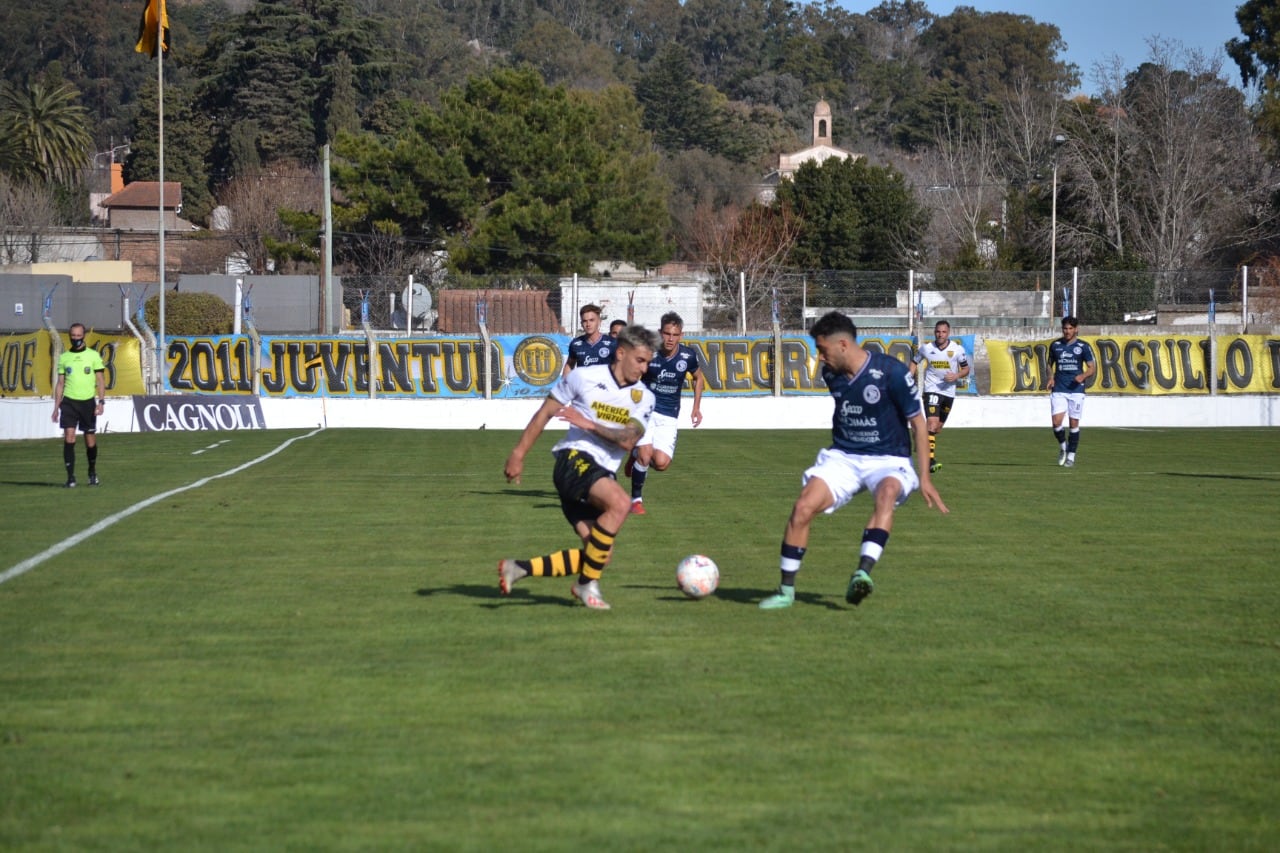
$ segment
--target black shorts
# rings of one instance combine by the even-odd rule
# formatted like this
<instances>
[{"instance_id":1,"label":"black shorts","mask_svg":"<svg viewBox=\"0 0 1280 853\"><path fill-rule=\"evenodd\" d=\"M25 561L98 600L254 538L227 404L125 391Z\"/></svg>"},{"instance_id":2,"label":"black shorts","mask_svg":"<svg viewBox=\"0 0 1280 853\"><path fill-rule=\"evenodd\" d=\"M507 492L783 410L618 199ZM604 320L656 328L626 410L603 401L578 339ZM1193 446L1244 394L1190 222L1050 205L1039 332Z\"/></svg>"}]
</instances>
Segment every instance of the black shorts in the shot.
<instances>
[{"instance_id":1,"label":"black shorts","mask_svg":"<svg viewBox=\"0 0 1280 853\"><path fill-rule=\"evenodd\" d=\"M96 399L76 400L63 397L60 408L60 428L65 429L78 428L85 434L96 434Z\"/></svg>"},{"instance_id":2,"label":"black shorts","mask_svg":"<svg viewBox=\"0 0 1280 853\"><path fill-rule=\"evenodd\" d=\"M575 526L579 521L594 522L603 510L590 504L588 498L591 487L601 478L615 478L614 473L600 466L591 456L576 449L565 449L555 453L553 481L561 500L562 512L571 525Z\"/></svg>"},{"instance_id":3,"label":"black shorts","mask_svg":"<svg viewBox=\"0 0 1280 853\"><path fill-rule=\"evenodd\" d=\"M946 423L954 402L954 397L942 395L935 392L926 392L923 399L926 412L926 419L938 418L941 423Z\"/></svg>"}]
</instances>

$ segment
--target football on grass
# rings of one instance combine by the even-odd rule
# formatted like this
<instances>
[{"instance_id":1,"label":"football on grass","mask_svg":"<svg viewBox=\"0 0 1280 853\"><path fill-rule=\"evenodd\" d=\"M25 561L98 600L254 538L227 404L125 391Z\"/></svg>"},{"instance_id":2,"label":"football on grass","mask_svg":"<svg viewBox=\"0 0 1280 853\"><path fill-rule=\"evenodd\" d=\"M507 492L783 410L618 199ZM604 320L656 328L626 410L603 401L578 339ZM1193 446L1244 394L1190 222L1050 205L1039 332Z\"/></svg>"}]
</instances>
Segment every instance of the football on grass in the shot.
<instances>
[{"instance_id":1,"label":"football on grass","mask_svg":"<svg viewBox=\"0 0 1280 853\"><path fill-rule=\"evenodd\" d=\"M688 597L698 599L708 596L717 589L719 578L719 570L715 562L705 555L692 555L681 560L676 569L676 578L678 587Z\"/></svg>"}]
</instances>

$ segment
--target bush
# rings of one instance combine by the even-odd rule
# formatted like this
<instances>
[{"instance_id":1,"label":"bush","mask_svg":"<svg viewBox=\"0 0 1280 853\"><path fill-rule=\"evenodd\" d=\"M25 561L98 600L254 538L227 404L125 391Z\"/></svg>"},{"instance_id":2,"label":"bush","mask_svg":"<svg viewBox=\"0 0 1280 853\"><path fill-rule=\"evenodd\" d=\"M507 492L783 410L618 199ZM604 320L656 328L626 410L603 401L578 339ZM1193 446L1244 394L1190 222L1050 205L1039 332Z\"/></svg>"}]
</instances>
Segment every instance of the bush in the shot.
<instances>
[{"instance_id":1,"label":"bush","mask_svg":"<svg viewBox=\"0 0 1280 853\"><path fill-rule=\"evenodd\" d=\"M165 306L165 335L190 336L223 335L230 334L234 327L234 309L222 299L214 294L198 292L177 292L171 291L166 293ZM145 301L145 319L152 329L159 332L159 295L153 295Z\"/></svg>"}]
</instances>

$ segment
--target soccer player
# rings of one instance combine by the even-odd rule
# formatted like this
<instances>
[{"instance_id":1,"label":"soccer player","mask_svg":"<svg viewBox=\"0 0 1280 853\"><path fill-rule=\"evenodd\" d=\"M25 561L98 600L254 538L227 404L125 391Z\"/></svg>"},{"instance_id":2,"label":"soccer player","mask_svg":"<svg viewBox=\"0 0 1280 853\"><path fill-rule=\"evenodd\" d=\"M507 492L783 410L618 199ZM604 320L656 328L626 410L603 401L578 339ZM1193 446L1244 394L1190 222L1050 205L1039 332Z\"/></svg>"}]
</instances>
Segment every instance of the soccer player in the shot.
<instances>
[{"instance_id":1,"label":"soccer player","mask_svg":"<svg viewBox=\"0 0 1280 853\"><path fill-rule=\"evenodd\" d=\"M609 335L616 340L621 329L627 325L626 322L620 319L616 319L611 322L609 329Z\"/></svg>"},{"instance_id":2,"label":"soccer player","mask_svg":"<svg viewBox=\"0 0 1280 853\"><path fill-rule=\"evenodd\" d=\"M602 308L593 304L582 306L579 313L583 333L571 340L562 376L566 375L576 367L612 362L617 338L603 334L600 328Z\"/></svg>"},{"instance_id":3,"label":"soccer player","mask_svg":"<svg viewBox=\"0 0 1280 853\"><path fill-rule=\"evenodd\" d=\"M822 376L835 400L832 447L820 451L815 462L802 476L802 489L786 525L781 550L781 582L778 592L760 602L759 608L769 610L791 607L795 599L795 580L808 544L811 522L820 513L832 514L863 489L871 491L875 505L861 537L860 561L846 588L846 601L856 606L874 591L870 573L886 547L896 510L918 487L928 506L945 513L949 511L930 479L926 422L914 378L906 365L892 357L864 349L857 343L855 322L840 312L829 312L809 329L822 363ZM917 472L912 472L911 432L914 436Z\"/></svg>"},{"instance_id":4,"label":"soccer player","mask_svg":"<svg viewBox=\"0 0 1280 853\"><path fill-rule=\"evenodd\" d=\"M1051 413L1053 431L1060 448L1058 464L1065 467L1074 467L1079 441L1079 422L1082 414L1086 382L1096 373L1096 362L1091 345L1078 338L1078 317L1067 316L1062 319L1062 337L1052 342L1049 347L1048 364L1052 372L1047 384L1050 393ZM1063 427L1064 416L1068 418L1069 434Z\"/></svg>"},{"instance_id":5,"label":"soccer player","mask_svg":"<svg viewBox=\"0 0 1280 853\"><path fill-rule=\"evenodd\" d=\"M552 448L555 460L553 478L564 515L581 540L583 546L525 560L505 559L498 563L500 592L507 596L515 583L525 577L580 575L570 592L589 609L610 610L597 583L610 558L615 540L629 514L629 498L614 476L619 464L645 433L654 407L654 395L641 381L659 342L656 333L639 326L628 326L619 334L616 358L611 362L575 369L561 379L529 422L504 465L506 480L519 484L528 452L554 416L569 421L569 433Z\"/></svg>"},{"instance_id":6,"label":"soccer player","mask_svg":"<svg viewBox=\"0 0 1280 853\"><path fill-rule=\"evenodd\" d=\"M99 353L85 344L86 327L79 322L69 327L70 350L61 353L58 363L52 420L59 423L64 435L63 458L66 475L65 488L73 488L78 484L74 472L77 427L84 433L88 467L88 483L92 486L99 485L96 469L98 450L96 436L96 419L105 409L105 367Z\"/></svg>"},{"instance_id":7,"label":"soccer player","mask_svg":"<svg viewBox=\"0 0 1280 853\"><path fill-rule=\"evenodd\" d=\"M702 421L700 403L705 385L699 353L696 348L682 344L683 321L678 313L668 312L662 316L660 323L661 349L653 356L643 381L654 393L656 400L655 410L649 429L628 458L624 473L631 478L631 513L644 516L643 489L650 464L656 471L665 471L671 464L676 447L682 390L688 378L693 390L693 400L690 414L693 427L698 427Z\"/></svg>"},{"instance_id":8,"label":"soccer player","mask_svg":"<svg viewBox=\"0 0 1280 853\"><path fill-rule=\"evenodd\" d=\"M928 430L929 446L930 472L935 474L943 467L936 457L937 436L948 418L954 403L957 381L968 377L971 371L966 352L962 344L950 340L950 323L944 319L935 324L933 342L922 344L913 358L913 363L917 365L924 363L923 378L923 392Z\"/></svg>"}]
</instances>

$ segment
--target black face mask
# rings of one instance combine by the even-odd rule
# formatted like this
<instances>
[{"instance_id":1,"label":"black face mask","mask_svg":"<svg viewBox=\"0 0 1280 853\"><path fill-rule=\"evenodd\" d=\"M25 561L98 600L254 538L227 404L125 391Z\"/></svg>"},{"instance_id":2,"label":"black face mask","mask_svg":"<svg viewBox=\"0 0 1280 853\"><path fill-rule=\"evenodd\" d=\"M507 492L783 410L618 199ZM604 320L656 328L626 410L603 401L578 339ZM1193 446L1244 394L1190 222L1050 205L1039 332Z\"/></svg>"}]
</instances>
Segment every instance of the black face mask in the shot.
<instances>
[{"instance_id":1,"label":"black face mask","mask_svg":"<svg viewBox=\"0 0 1280 853\"><path fill-rule=\"evenodd\" d=\"M78 339L72 338L70 339L71 345L71 349L74 351L82 351L85 347L85 338L80 338Z\"/></svg>"}]
</instances>

